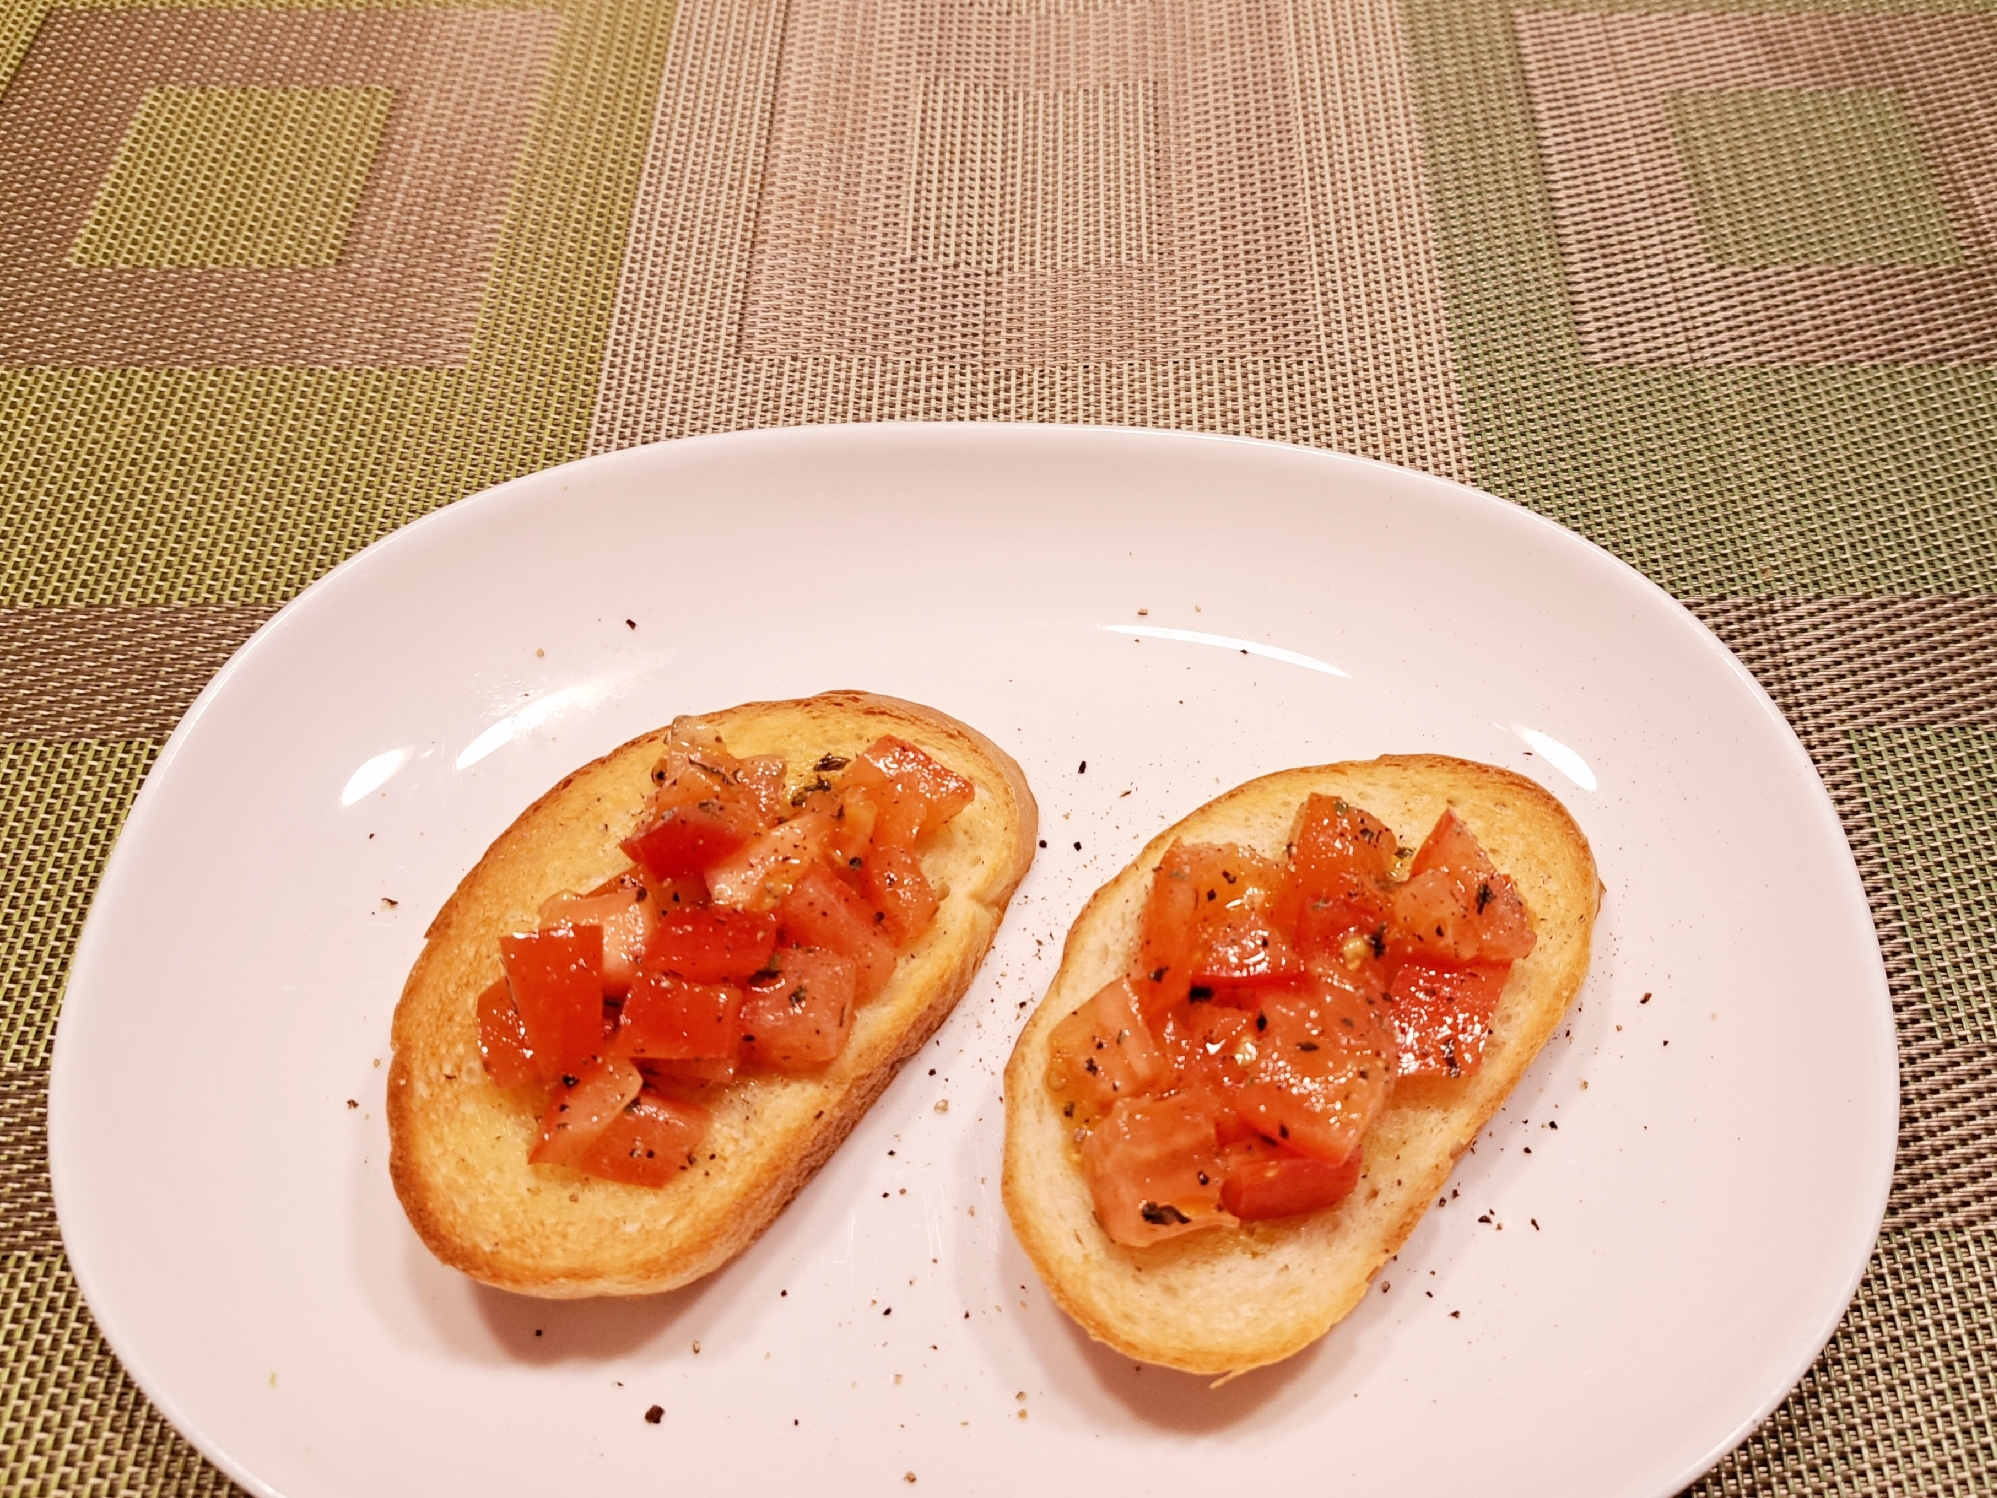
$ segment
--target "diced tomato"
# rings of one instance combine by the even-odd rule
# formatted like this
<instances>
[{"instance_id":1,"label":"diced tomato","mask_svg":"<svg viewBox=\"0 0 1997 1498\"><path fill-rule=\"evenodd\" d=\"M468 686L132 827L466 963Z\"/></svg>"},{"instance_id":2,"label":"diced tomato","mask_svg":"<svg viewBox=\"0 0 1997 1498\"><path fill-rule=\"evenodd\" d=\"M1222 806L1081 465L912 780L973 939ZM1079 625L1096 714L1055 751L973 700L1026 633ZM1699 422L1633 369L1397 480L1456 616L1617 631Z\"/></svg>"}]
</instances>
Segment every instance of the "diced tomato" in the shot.
<instances>
[{"instance_id":1,"label":"diced tomato","mask_svg":"<svg viewBox=\"0 0 1997 1498\"><path fill-rule=\"evenodd\" d=\"M1293 840L1290 863L1275 903L1275 924L1291 934L1298 951L1307 956L1339 952L1355 934L1370 939L1385 926L1391 899L1390 879L1398 846L1395 834L1374 816L1338 798L1314 795L1305 802Z\"/></svg>"},{"instance_id":2,"label":"diced tomato","mask_svg":"<svg viewBox=\"0 0 1997 1498\"><path fill-rule=\"evenodd\" d=\"M743 991L735 986L696 983L645 968L631 986L612 1045L615 1054L626 1057L663 1060L732 1058L736 1055Z\"/></svg>"},{"instance_id":3,"label":"diced tomato","mask_svg":"<svg viewBox=\"0 0 1997 1498\"><path fill-rule=\"evenodd\" d=\"M1231 1169L1222 1186L1222 1203L1228 1211L1243 1221L1267 1220L1313 1211L1336 1204L1355 1188L1363 1167L1362 1152L1355 1148L1345 1161L1336 1164L1299 1155L1271 1157L1244 1162Z\"/></svg>"},{"instance_id":4,"label":"diced tomato","mask_svg":"<svg viewBox=\"0 0 1997 1498\"><path fill-rule=\"evenodd\" d=\"M1530 953L1537 937L1514 881L1498 872L1467 826L1450 809L1446 810L1416 854L1408 880L1396 889L1387 939L1390 947L1413 956L1449 962L1510 962Z\"/></svg>"},{"instance_id":5,"label":"diced tomato","mask_svg":"<svg viewBox=\"0 0 1997 1498\"><path fill-rule=\"evenodd\" d=\"M719 907L699 907L670 911L659 920L642 960L645 971L671 973L697 983L743 982L765 966L776 944L778 921L774 912L752 912Z\"/></svg>"},{"instance_id":6,"label":"diced tomato","mask_svg":"<svg viewBox=\"0 0 1997 1498\"><path fill-rule=\"evenodd\" d=\"M1174 842L1154 868L1140 924L1137 958L1131 975L1146 1017L1154 1016L1187 999L1191 982L1191 931L1198 895L1185 845Z\"/></svg>"},{"instance_id":7,"label":"diced tomato","mask_svg":"<svg viewBox=\"0 0 1997 1498\"><path fill-rule=\"evenodd\" d=\"M604 1032L602 963L603 933L597 926L558 926L532 933L503 936L500 942L502 960L537 1072L542 1080L552 1080L601 1050Z\"/></svg>"},{"instance_id":8,"label":"diced tomato","mask_svg":"<svg viewBox=\"0 0 1997 1498\"><path fill-rule=\"evenodd\" d=\"M1140 1015L1136 992L1128 979L1118 979L1105 986L1057 1025L1050 1038L1050 1055L1046 1075L1047 1085L1063 1103L1065 1116L1084 1126L1105 1113L1121 1098L1142 1096L1169 1074L1169 1062Z\"/></svg>"},{"instance_id":9,"label":"diced tomato","mask_svg":"<svg viewBox=\"0 0 1997 1498\"><path fill-rule=\"evenodd\" d=\"M712 1119L707 1109L645 1088L614 1118L577 1161L580 1169L593 1176L639 1186L652 1187L664 1186L691 1163L692 1153L704 1139Z\"/></svg>"},{"instance_id":10,"label":"diced tomato","mask_svg":"<svg viewBox=\"0 0 1997 1498\"><path fill-rule=\"evenodd\" d=\"M856 967L858 996L862 1001L880 990L892 976L897 958L894 948L884 932L885 922L863 900L822 865L813 865L778 906L781 940L795 945L828 949L850 959Z\"/></svg>"},{"instance_id":11,"label":"diced tomato","mask_svg":"<svg viewBox=\"0 0 1997 1498\"><path fill-rule=\"evenodd\" d=\"M849 1033L856 986L854 963L836 953L819 948L783 947L775 955L776 976L749 986L740 1016L741 1052L744 1062L780 1073L799 1074L824 1070L842 1051Z\"/></svg>"},{"instance_id":12,"label":"diced tomato","mask_svg":"<svg viewBox=\"0 0 1997 1498\"><path fill-rule=\"evenodd\" d=\"M593 1060L564 1075L552 1096L543 1117L540 1138L528 1156L531 1164L578 1165L589 1149L640 1091L643 1079L635 1066L625 1059Z\"/></svg>"},{"instance_id":13,"label":"diced tomato","mask_svg":"<svg viewBox=\"0 0 1997 1498\"><path fill-rule=\"evenodd\" d=\"M657 908L641 882L632 878L612 881L608 887L586 895L559 894L542 903L538 914L541 926L596 926L603 934L602 976L605 994L620 998L628 989L657 920Z\"/></svg>"},{"instance_id":14,"label":"diced tomato","mask_svg":"<svg viewBox=\"0 0 1997 1498\"><path fill-rule=\"evenodd\" d=\"M817 813L805 812L760 834L703 870L715 904L754 911L771 911L807 872L825 856L833 829L831 819Z\"/></svg>"},{"instance_id":15,"label":"diced tomato","mask_svg":"<svg viewBox=\"0 0 1997 1498\"><path fill-rule=\"evenodd\" d=\"M1180 1079L1180 1085L1195 1080L1223 1097L1244 1083L1255 1054L1255 1046L1242 1047L1243 1038L1253 1041L1252 1013L1206 1001L1186 1002L1175 1006L1150 1022L1169 1063L1171 1076Z\"/></svg>"},{"instance_id":16,"label":"diced tomato","mask_svg":"<svg viewBox=\"0 0 1997 1498\"><path fill-rule=\"evenodd\" d=\"M920 814L912 841L921 842L974 801L975 786L910 743L893 736L883 736L861 754L859 762L876 770L901 793L921 798Z\"/></svg>"},{"instance_id":17,"label":"diced tomato","mask_svg":"<svg viewBox=\"0 0 1997 1498\"><path fill-rule=\"evenodd\" d=\"M767 822L774 823L785 814L783 791L786 775L786 763L780 756L755 756L738 760L738 782L754 801Z\"/></svg>"},{"instance_id":18,"label":"diced tomato","mask_svg":"<svg viewBox=\"0 0 1997 1498\"><path fill-rule=\"evenodd\" d=\"M664 809L658 821L621 845L625 854L657 880L698 878L711 866L739 850L764 831L767 824L752 798L741 796L726 799L712 798Z\"/></svg>"},{"instance_id":19,"label":"diced tomato","mask_svg":"<svg viewBox=\"0 0 1997 1498\"><path fill-rule=\"evenodd\" d=\"M1342 1162L1357 1146L1363 1132L1385 1104L1396 1066L1394 1037L1381 1000L1329 971L1315 975L1305 991L1265 993L1254 1021L1253 1054L1237 1105L1242 1118L1265 1136L1283 1141L1300 1152L1333 1163Z\"/></svg>"},{"instance_id":20,"label":"diced tomato","mask_svg":"<svg viewBox=\"0 0 1997 1498\"><path fill-rule=\"evenodd\" d=\"M697 1088L716 1086L733 1080L740 1068L739 1047L737 1053L721 1058L641 1060L640 1066L647 1079L667 1086Z\"/></svg>"},{"instance_id":21,"label":"diced tomato","mask_svg":"<svg viewBox=\"0 0 1997 1498\"><path fill-rule=\"evenodd\" d=\"M1169 1097L1120 1100L1084 1140L1081 1151L1098 1220L1114 1242L1143 1247L1203 1228L1235 1221L1222 1207L1212 1101L1200 1095L1177 1094Z\"/></svg>"},{"instance_id":22,"label":"diced tomato","mask_svg":"<svg viewBox=\"0 0 1997 1498\"><path fill-rule=\"evenodd\" d=\"M1397 1038L1400 1075L1472 1076L1480 1070L1490 1023L1510 973L1510 963L1455 966L1411 961L1400 967L1392 983L1389 1009Z\"/></svg>"},{"instance_id":23,"label":"diced tomato","mask_svg":"<svg viewBox=\"0 0 1997 1498\"><path fill-rule=\"evenodd\" d=\"M506 979L500 978L481 993L477 1002L480 1050L487 1073L502 1088L520 1087L543 1079Z\"/></svg>"},{"instance_id":24,"label":"diced tomato","mask_svg":"<svg viewBox=\"0 0 1997 1498\"><path fill-rule=\"evenodd\" d=\"M910 849L894 846L875 846L864 862L865 892L877 909L884 913L883 929L896 946L905 946L929 926L938 909L938 902L918 856Z\"/></svg>"},{"instance_id":25,"label":"diced tomato","mask_svg":"<svg viewBox=\"0 0 1997 1498\"><path fill-rule=\"evenodd\" d=\"M1213 996L1227 1003L1226 989L1251 984L1262 986L1301 981L1305 967L1271 917L1271 907L1282 880L1282 869L1271 860L1236 844L1184 846L1180 851L1194 890L1190 954L1190 986L1196 998L1201 987L1213 990Z\"/></svg>"}]
</instances>

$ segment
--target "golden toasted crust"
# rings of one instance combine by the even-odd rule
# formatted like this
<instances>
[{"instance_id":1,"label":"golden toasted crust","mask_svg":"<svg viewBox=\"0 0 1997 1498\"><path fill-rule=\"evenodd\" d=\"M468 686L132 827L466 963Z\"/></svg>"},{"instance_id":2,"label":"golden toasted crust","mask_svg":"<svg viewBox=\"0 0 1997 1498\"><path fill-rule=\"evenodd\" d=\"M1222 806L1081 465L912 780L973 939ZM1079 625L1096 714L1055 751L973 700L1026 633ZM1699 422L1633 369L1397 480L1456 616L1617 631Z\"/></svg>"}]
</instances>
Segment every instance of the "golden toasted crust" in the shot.
<instances>
[{"instance_id":1,"label":"golden toasted crust","mask_svg":"<svg viewBox=\"0 0 1997 1498\"><path fill-rule=\"evenodd\" d=\"M1502 769L1441 756L1393 756L1271 774L1229 791L1153 839L1133 864L1095 894L1071 929L1058 973L1016 1044L1005 1075L1006 1134L1002 1193L1015 1233L1059 1304L1094 1337L1135 1358L1203 1374L1230 1374L1279 1360L1314 1342L1356 1305L1374 1271L1401 1245L1443 1185L1458 1154L1473 1141L1554 1030L1585 976L1600 887L1588 843L1562 805L1535 783ZM1127 967L1152 871L1173 841L1239 843L1281 858L1303 800L1311 793L1336 794L1374 814L1405 838L1419 838L1452 805L1501 870L1513 876L1534 919L1539 942L1515 967L1496 1012L1481 1071L1474 1077L1401 1083L1366 1137L1364 1174L1347 1200L1319 1213L1197 1233L1140 1250L1114 1244L1098 1223L1064 1121L1044 1081L1053 1027Z\"/></svg>"},{"instance_id":2,"label":"golden toasted crust","mask_svg":"<svg viewBox=\"0 0 1997 1498\"><path fill-rule=\"evenodd\" d=\"M563 1167L528 1165L542 1100L531 1091L505 1092L488 1079L480 1058L475 1007L478 994L500 975L499 937L533 927L540 902L559 891L589 889L628 866L619 841L635 832L669 728L646 734L571 774L521 814L468 874L434 920L394 1015L388 1098L392 1180L412 1225L438 1259L489 1285L547 1298L642 1294L670 1289L709 1273L746 1248L837 1147L907 1057L926 1041L968 986L1035 851L1038 807L1016 762L982 734L930 708L867 693L836 691L797 701L749 704L698 717L738 756L781 754L797 779L825 753L854 756L883 734L899 735L975 783L976 799L938 833L922 859L941 902L935 922L904 954L888 986L859 1010L845 1051L824 1074L799 1079L757 1074L724 1091L699 1166L657 1190L609 1182Z\"/></svg>"}]
</instances>

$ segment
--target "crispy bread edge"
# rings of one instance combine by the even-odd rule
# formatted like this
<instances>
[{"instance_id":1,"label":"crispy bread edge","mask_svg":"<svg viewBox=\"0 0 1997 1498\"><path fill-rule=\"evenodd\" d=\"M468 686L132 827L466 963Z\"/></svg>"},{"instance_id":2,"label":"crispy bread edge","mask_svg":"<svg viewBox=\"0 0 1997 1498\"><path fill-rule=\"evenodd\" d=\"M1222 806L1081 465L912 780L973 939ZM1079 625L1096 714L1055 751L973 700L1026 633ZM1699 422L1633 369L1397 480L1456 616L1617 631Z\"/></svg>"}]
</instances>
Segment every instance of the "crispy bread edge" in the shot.
<instances>
[{"instance_id":1,"label":"crispy bread edge","mask_svg":"<svg viewBox=\"0 0 1997 1498\"><path fill-rule=\"evenodd\" d=\"M1151 840L1133 863L1095 893L1071 928L1057 975L1018 1040L1006 1069L1003 1198L1016 1235L1056 1301L1092 1337L1134 1358L1201 1374L1233 1374L1281 1360L1316 1341L1360 1301L1374 1272L1400 1248L1444 1185L1458 1155L1474 1141L1560 1022L1585 977L1601 888L1588 842L1564 806L1535 782L1503 769L1444 756L1416 755L1288 770L1250 781L1209 802ZM1119 1247L1101 1231L1044 1079L1052 1028L1122 967L1150 872L1174 840L1237 841L1279 852L1307 793L1342 793L1385 818L1403 837L1420 836L1445 804L1455 806L1504 871L1518 879L1541 932L1536 952L1519 963L1500 1003L1485 1066L1476 1078L1401 1085L1371 1134L1362 1182L1344 1204L1305 1217L1195 1234L1141 1251ZM1413 805L1434 808L1420 827L1394 819Z\"/></svg>"},{"instance_id":2,"label":"crispy bread edge","mask_svg":"<svg viewBox=\"0 0 1997 1498\"><path fill-rule=\"evenodd\" d=\"M794 770L832 745L856 751L886 731L907 737L973 780L985 805L976 842L954 839L950 824L924 862L968 867L973 876L944 892L938 920L904 957L888 987L860 1010L846 1053L821 1078L757 1078L725 1124L739 1136L760 1116L772 1121L765 1137L738 1139L707 1188L685 1179L655 1191L593 1179L563 1168L526 1166L524 1152L539 1114L535 1103L494 1087L477 1059L475 995L498 974L497 943L548 895L606 876L625 862L616 844L631 828L669 728L653 729L571 773L519 815L464 878L433 920L395 1011L387 1108L392 1182L412 1226L437 1259L488 1285L550 1299L656 1293L700 1279L748 1247L826 1161L911 1054L925 1043L969 986L1036 851L1038 810L1023 773L1011 756L980 732L934 709L877 694L835 690L790 702L760 702L692 716L717 730L737 753L787 752ZM550 867L546 880L534 885L536 853ZM620 819L605 797L628 801Z\"/></svg>"}]
</instances>

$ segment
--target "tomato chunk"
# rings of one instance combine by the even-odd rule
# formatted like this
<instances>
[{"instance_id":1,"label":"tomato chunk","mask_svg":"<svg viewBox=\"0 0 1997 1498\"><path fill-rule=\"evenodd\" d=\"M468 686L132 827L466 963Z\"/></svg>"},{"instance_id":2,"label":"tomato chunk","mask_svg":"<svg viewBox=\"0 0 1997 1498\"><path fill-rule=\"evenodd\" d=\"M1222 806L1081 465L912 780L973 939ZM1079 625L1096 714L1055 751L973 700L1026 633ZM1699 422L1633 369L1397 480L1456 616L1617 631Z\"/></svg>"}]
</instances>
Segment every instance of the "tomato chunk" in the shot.
<instances>
[{"instance_id":1,"label":"tomato chunk","mask_svg":"<svg viewBox=\"0 0 1997 1498\"><path fill-rule=\"evenodd\" d=\"M589 1149L640 1091L643 1079L635 1066L627 1060L592 1060L564 1077L553 1093L543 1117L539 1141L529 1153L530 1163L578 1166Z\"/></svg>"},{"instance_id":2,"label":"tomato chunk","mask_svg":"<svg viewBox=\"0 0 1997 1498\"><path fill-rule=\"evenodd\" d=\"M657 920L657 906L648 896L643 884L635 879L621 879L587 895L559 894L541 904L538 921L543 928L560 925L599 927L603 934L602 976L605 994L619 998L627 991Z\"/></svg>"},{"instance_id":3,"label":"tomato chunk","mask_svg":"<svg viewBox=\"0 0 1997 1498\"><path fill-rule=\"evenodd\" d=\"M495 1084L503 1088L520 1087L543 1079L506 980L502 977L481 993L477 1002L480 1048L485 1067Z\"/></svg>"},{"instance_id":4,"label":"tomato chunk","mask_svg":"<svg viewBox=\"0 0 1997 1498\"><path fill-rule=\"evenodd\" d=\"M733 1080L740 1070L739 1045L736 1052L723 1058L649 1059L641 1060L640 1067L649 1082L657 1082L664 1085L697 1088L716 1086Z\"/></svg>"},{"instance_id":5,"label":"tomato chunk","mask_svg":"<svg viewBox=\"0 0 1997 1498\"><path fill-rule=\"evenodd\" d=\"M1146 1016L1155 1015L1187 999L1191 984L1192 927L1199 893L1195 886L1191 862L1185 845L1174 842L1154 869L1141 918L1137 958L1131 974Z\"/></svg>"},{"instance_id":6,"label":"tomato chunk","mask_svg":"<svg viewBox=\"0 0 1997 1498\"><path fill-rule=\"evenodd\" d=\"M884 916L883 929L896 946L904 946L928 927L940 906L918 856L910 849L894 846L875 846L864 860L865 893Z\"/></svg>"},{"instance_id":7,"label":"tomato chunk","mask_svg":"<svg viewBox=\"0 0 1997 1498\"><path fill-rule=\"evenodd\" d=\"M1058 1024L1052 1032L1046 1082L1064 1105L1064 1115L1082 1125L1091 1123L1123 1098L1143 1095L1169 1074L1168 1060L1142 1019L1135 989L1126 978L1108 984Z\"/></svg>"},{"instance_id":8,"label":"tomato chunk","mask_svg":"<svg viewBox=\"0 0 1997 1498\"><path fill-rule=\"evenodd\" d=\"M1313 794L1304 805L1293 841L1293 853L1275 904L1276 924L1292 933L1297 950L1307 956L1341 952L1355 934L1371 940L1384 928L1391 903L1390 877L1399 847L1394 833L1375 817L1339 798Z\"/></svg>"},{"instance_id":9,"label":"tomato chunk","mask_svg":"<svg viewBox=\"0 0 1997 1498\"><path fill-rule=\"evenodd\" d=\"M532 933L503 936L500 943L502 962L540 1079L550 1081L600 1051L604 1033L602 962L603 934L596 926L558 926Z\"/></svg>"},{"instance_id":10,"label":"tomato chunk","mask_svg":"<svg viewBox=\"0 0 1997 1498\"><path fill-rule=\"evenodd\" d=\"M1271 907L1282 880L1282 869L1270 859L1234 844L1187 846L1182 853L1194 888L1190 988L1220 989L1248 984L1263 985L1300 980L1305 969L1286 936L1272 921Z\"/></svg>"},{"instance_id":11,"label":"tomato chunk","mask_svg":"<svg viewBox=\"0 0 1997 1498\"><path fill-rule=\"evenodd\" d=\"M773 960L777 975L749 986L740 1015L742 1056L747 1063L780 1073L799 1074L821 1071L839 1056L848 1038L856 990L855 964L833 951L804 947L780 947Z\"/></svg>"},{"instance_id":12,"label":"tomato chunk","mask_svg":"<svg viewBox=\"0 0 1997 1498\"><path fill-rule=\"evenodd\" d=\"M704 873L715 904L759 912L773 910L809 869L818 868L834 830L830 819L819 813L805 812L758 835L705 868Z\"/></svg>"},{"instance_id":13,"label":"tomato chunk","mask_svg":"<svg viewBox=\"0 0 1997 1498\"><path fill-rule=\"evenodd\" d=\"M1390 1011L1398 1042L1400 1075L1435 1075L1455 1077L1479 1072L1492 1018L1509 976L1510 964L1476 964L1456 966L1410 961L1397 970L1390 993Z\"/></svg>"},{"instance_id":14,"label":"tomato chunk","mask_svg":"<svg viewBox=\"0 0 1997 1498\"><path fill-rule=\"evenodd\" d=\"M880 990L892 976L897 959L895 950L884 931L885 920L822 864L810 867L777 908L781 939L792 945L825 948L848 958L855 966L858 998L864 1000Z\"/></svg>"},{"instance_id":15,"label":"tomato chunk","mask_svg":"<svg viewBox=\"0 0 1997 1498\"><path fill-rule=\"evenodd\" d=\"M974 801L975 785L913 745L895 736L883 736L861 754L860 763L878 771L902 796L920 798L912 841L922 842Z\"/></svg>"},{"instance_id":16,"label":"tomato chunk","mask_svg":"<svg viewBox=\"0 0 1997 1498\"><path fill-rule=\"evenodd\" d=\"M1266 1220L1318 1210L1337 1203L1354 1190L1362 1170L1362 1152L1357 1148L1340 1164L1297 1155L1259 1159L1240 1164L1229 1173L1222 1186L1222 1201L1227 1211L1243 1221Z\"/></svg>"},{"instance_id":17,"label":"tomato chunk","mask_svg":"<svg viewBox=\"0 0 1997 1498\"><path fill-rule=\"evenodd\" d=\"M1266 993L1255 1018L1248 1079L1239 1092L1239 1115L1262 1135L1280 1140L1301 1153L1336 1164L1354 1151L1366 1127L1384 1106L1396 1067L1394 1035L1380 999L1330 973L1315 976L1307 991Z\"/></svg>"},{"instance_id":18,"label":"tomato chunk","mask_svg":"<svg viewBox=\"0 0 1997 1498\"><path fill-rule=\"evenodd\" d=\"M624 853L657 880L696 878L716 862L732 854L763 832L766 824L756 804L747 797L724 799L715 798L666 808L657 822L621 845Z\"/></svg>"},{"instance_id":19,"label":"tomato chunk","mask_svg":"<svg viewBox=\"0 0 1997 1498\"><path fill-rule=\"evenodd\" d=\"M774 912L752 912L719 907L698 907L673 910L659 919L641 963L646 970L674 974L696 983L742 982L763 969L776 945L778 922Z\"/></svg>"},{"instance_id":20,"label":"tomato chunk","mask_svg":"<svg viewBox=\"0 0 1997 1498\"><path fill-rule=\"evenodd\" d=\"M708 1060L733 1058L736 1054L743 993L737 986L694 983L670 974L647 971L641 971L625 1001L613 1045L614 1052L623 1057L665 1060Z\"/></svg>"},{"instance_id":21,"label":"tomato chunk","mask_svg":"<svg viewBox=\"0 0 1997 1498\"><path fill-rule=\"evenodd\" d=\"M660 1187L688 1168L711 1123L711 1113L698 1105L665 1096L648 1087L638 1093L609 1123L580 1157L577 1165L588 1174L613 1181L648 1187Z\"/></svg>"},{"instance_id":22,"label":"tomato chunk","mask_svg":"<svg viewBox=\"0 0 1997 1498\"><path fill-rule=\"evenodd\" d=\"M1200 1095L1180 1094L1169 1097L1120 1100L1088 1135L1080 1148L1098 1220L1113 1241L1130 1246L1144 1246L1235 1220L1222 1207L1216 1143L1216 1117L1210 1100Z\"/></svg>"},{"instance_id":23,"label":"tomato chunk","mask_svg":"<svg viewBox=\"0 0 1997 1498\"><path fill-rule=\"evenodd\" d=\"M1388 933L1388 945L1415 955L1447 962L1509 962L1527 955L1536 943L1536 933L1513 880L1498 872L1468 828L1451 808L1445 812L1416 854L1408 880L1395 891Z\"/></svg>"}]
</instances>

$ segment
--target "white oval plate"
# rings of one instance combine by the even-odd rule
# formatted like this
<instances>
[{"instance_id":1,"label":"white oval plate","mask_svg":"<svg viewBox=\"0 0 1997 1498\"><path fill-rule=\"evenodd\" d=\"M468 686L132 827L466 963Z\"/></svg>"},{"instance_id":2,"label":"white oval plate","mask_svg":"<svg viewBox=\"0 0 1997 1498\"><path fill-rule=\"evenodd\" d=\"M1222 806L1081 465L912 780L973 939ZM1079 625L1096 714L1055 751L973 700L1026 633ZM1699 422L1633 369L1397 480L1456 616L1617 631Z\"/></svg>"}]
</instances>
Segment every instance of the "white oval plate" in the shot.
<instances>
[{"instance_id":1,"label":"white oval plate","mask_svg":"<svg viewBox=\"0 0 1997 1498\"><path fill-rule=\"evenodd\" d=\"M407 527L308 589L229 663L174 734L131 813L80 941L56 1043L50 1154L66 1247L99 1325L140 1385L198 1447L253 1491L296 1497L572 1490L899 1492L906 1473L939 1492L1296 1489L1667 1496L1720 1456L1787 1392L1833 1329L1862 1271L1884 1207L1896 1133L1896 1052L1883 966L1841 827L1800 746L1750 677L1693 619L1631 570L1557 526L1463 486L1365 461L1244 440L1121 430L933 425L767 430L631 450L520 479ZM647 1301L553 1304L484 1290L430 1259L390 1191L382 1107L390 1013L427 921L495 834L563 772L678 713L849 685L929 702L985 730L1020 758L1041 801L1047 842L970 994L839 1153L752 1251L696 1287ZM1313 1350L1218 1389L1096 1348L1052 1307L1008 1230L998 1197L1001 1066L1083 900L1164 825L1241 779L1296 764L1430 750L1502 763L1540 779L1574 810L1607 884L1594 967L1574 1012L1360 1309Z\"/></svg>"}]
</instances>

